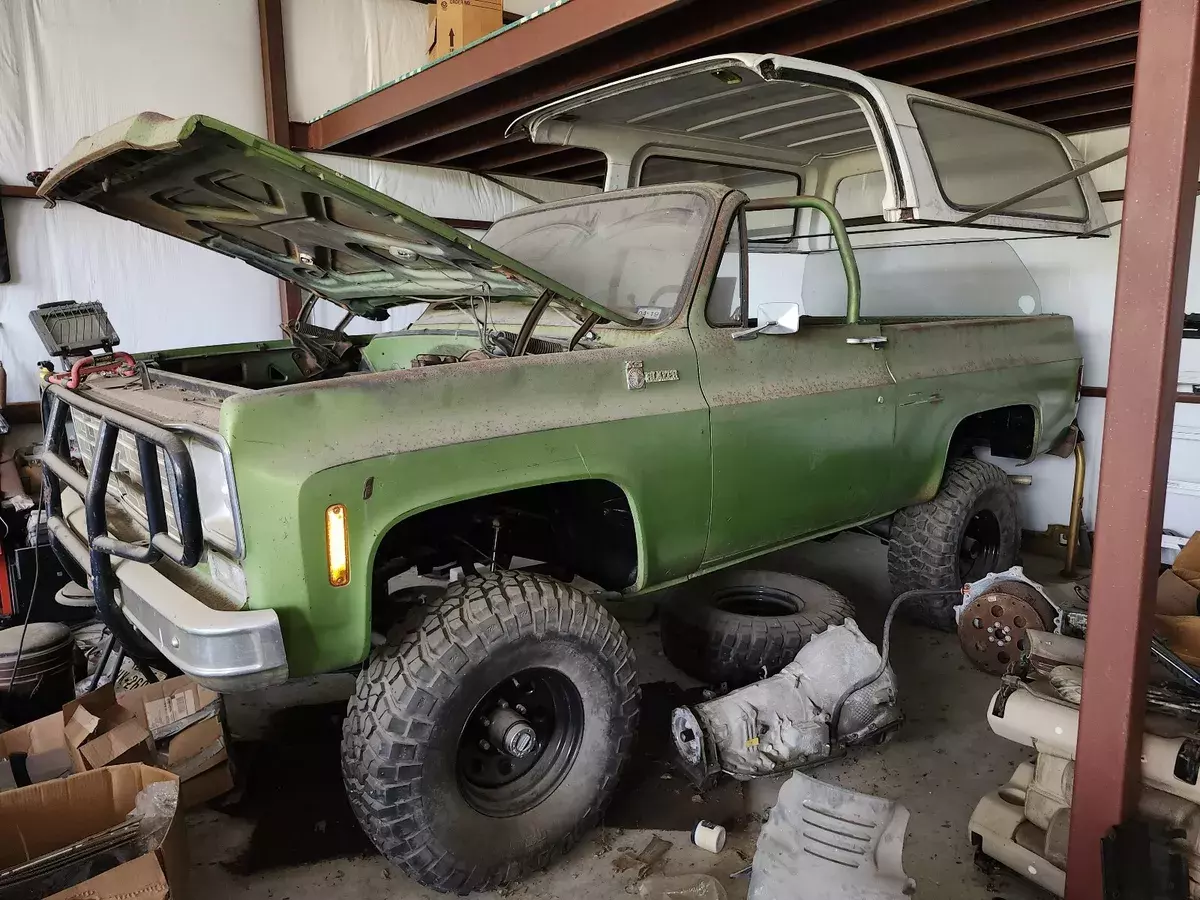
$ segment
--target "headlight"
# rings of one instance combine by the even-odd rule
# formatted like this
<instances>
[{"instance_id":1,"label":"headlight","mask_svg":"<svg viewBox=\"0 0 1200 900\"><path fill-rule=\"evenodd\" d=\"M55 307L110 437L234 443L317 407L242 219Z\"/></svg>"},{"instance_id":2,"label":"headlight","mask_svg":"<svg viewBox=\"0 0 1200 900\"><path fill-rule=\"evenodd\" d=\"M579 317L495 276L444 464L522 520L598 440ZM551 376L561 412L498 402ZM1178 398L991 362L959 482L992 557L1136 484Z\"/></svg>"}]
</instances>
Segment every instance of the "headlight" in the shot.
<instances>
[{"instance_id":1,"label":"headlight","mask_svg":"<svg viewBox=\"0 0 1200 900\"><path fill-rule=\"evenodd\" d=\"M196 480L199 509L204 536L208 542L234 556L240 555L235 505L230 480L231 474L226 467L226 458L219 449L195 437L187 436L184 439L191 456Z\"/></svg>"},{"instance_id":2,"label":"headlight","mask_svg":"<svg viewBox=\"0 0 1200 900\"><path fill-rule=\"evenodd\" d=\"M198 437L185 435L184 440L190 454L196 481L197 496L203 535L210 548L203 554L210 576L240 606L247 601L247 587L243 570L237 561L241 551L238 535L237 508L232 480L232 471L226 466L226 457L220 449Z\"/></svg>"}]
</instances>

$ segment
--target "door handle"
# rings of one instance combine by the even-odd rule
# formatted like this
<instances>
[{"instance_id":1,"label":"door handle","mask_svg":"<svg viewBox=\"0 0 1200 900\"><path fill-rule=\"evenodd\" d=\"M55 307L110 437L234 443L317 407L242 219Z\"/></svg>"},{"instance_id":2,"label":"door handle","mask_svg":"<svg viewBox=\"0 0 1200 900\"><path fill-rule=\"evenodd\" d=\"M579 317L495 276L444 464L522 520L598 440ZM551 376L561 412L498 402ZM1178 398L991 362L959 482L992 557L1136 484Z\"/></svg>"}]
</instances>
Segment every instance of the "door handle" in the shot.
<instances>
[{"instance_id":1,"label":"door handle","mask_svg":"<svg viewBox=\"0 0 1200 900\"><path fill-rule=\"evenodd\" d=\"M887 336L863 336L861 337L850 337L846 338L846 343L853 345L871 345L877 347L888 342Z\"/></svg>"},{"instance_id":2,"label":"door handle","mask_svg":"<svg viewBox=\"0 0 1200 900\"><path fill-rule=\"evenodd\" d=\"M935 393L924 397L912 394L908 396L919 398L909 400L901 404L901 406L907 406L927 404L940 404L944 399L942 395Z\"/></svg>"}]
</instances>

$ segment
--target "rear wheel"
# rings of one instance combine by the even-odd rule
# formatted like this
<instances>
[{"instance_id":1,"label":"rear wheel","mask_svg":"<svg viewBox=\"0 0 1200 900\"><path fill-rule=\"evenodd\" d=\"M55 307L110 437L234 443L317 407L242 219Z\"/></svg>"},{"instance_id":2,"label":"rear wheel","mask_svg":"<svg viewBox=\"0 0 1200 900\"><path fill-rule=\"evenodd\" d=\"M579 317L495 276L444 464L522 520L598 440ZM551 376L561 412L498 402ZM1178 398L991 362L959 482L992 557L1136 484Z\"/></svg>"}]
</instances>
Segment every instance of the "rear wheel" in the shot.
<instances>
[{"instance_id":1,"label":"rear wheel","mask_svg":"<svg viewBox=\"0 0 1200 900\"><path fill-rule=\"evenodd\" d=\"M899 511L894 518L888 553L888 567L893 595L916 589L953 591L992 572L1004 571L1016 563L1020 544L1020 529L1016 493L1006 473L996 466L968 456L950 462L938 494L928 502ZM910 617L941 630L954 630L954 606L961 601L949 597L913 598L904 607Z\"/></svg>"},{"instance_id":2,"label":"rear wheel","mask_svg":"<svg viewBox=\"0 0 1200 900\"><path fill-rule=\"evenodd\" d=\"M362 827L381 852L420 883L437 890L462 893L491 888L547 865L596 823L611 794L632 743L639 714L635 662L624 633L608 613L582 592L546 578L522 573L503 573L451 585L445 597L429 606L420 625L397 642L377 649L359 679L343 730L343 770L351 805Z\"/></svg>"}]
</instances>

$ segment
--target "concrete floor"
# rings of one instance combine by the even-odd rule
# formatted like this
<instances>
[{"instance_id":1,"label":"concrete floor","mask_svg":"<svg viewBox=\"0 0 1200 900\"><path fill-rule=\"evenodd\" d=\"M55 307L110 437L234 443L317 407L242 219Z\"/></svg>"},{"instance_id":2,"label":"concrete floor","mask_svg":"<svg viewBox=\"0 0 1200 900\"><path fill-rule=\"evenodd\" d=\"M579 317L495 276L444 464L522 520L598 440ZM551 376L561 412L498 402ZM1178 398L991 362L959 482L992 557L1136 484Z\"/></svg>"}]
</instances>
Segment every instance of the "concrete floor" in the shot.
<instances>
[{"instance_id":1,"label":"concrete floor","mask_svg":"<svg viewBox=\"0 0 1200 900\"><path fill-rule=\"evenodd\" d=\"M351 681L343 675L229 700L230 728L247 741L238 749L246 788L219 807L193 813L189 819L194 895L279 900L322 900L332 892L346 898L430 898L442 896L417 886L370 849L342 798L337 762L340 712ZM1004 782L1028 751L994 736L986 727L985 707L999 680L975 670L963 659L956 638L898 622L893 637L893 658L907 723L886 745L853 752L850 756L812 771L813 776L902 802L912 813L904 853L906 872L918 881L917 896L962 900L1028 900L1047 896L1006 870L981 871L974 863L965 825L979 796ZM639 748L603 826L547 871L487 897L525 896L550 900L593 900L637 893L637 867L625 868L623 857L642 848L656 833L673 845L654 872L669 875L708 871L718 876L732 900L745 900L748 880L726 878L752 859L761 812L772 805L782 779L766 779L744 785L727 780L702 797L671 767L666 718L690 684L661 657L656 622L626 621L639 657L644 692L643 725ZM852 599L865 633L877 641L888 598L885 548L874 538L849 534L775 554L758 565L808 575L831 584ZM688 831L700 817L722 822L729 830L729 844L715 856L689 845Z\"/></svg>"}]
</instances>

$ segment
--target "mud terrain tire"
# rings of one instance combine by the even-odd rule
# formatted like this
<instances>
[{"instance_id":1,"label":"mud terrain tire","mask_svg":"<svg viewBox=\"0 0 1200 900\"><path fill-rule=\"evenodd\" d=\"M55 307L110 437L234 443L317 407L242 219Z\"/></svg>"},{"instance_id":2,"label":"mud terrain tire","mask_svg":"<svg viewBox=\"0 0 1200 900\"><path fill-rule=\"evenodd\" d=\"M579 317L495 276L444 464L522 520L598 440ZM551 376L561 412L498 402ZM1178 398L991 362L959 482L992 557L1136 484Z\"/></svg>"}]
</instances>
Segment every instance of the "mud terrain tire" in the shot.
<instances>
[{"instance_id":1,"label":"mud terrain tire","mask_svg":"<svg viewBox=\"0 0 1200 900\"><path fill-rule=\"evenodd\" d=\"M914 589L956 589L991 572L1004 571L1017 563L1021 535L1016 493L1006 473L998 467L970 456L950 462L939 491L932 500L902 510L895 515L888 550L888 570L893 596ZM955 629L953 606L962 601L951 596L910 599L901 610L918 622L947 632Z\"/></svg>"},{"instance_id":2,"label":"mud terrain tire","mask_svg":"<svg viewBox=\"0 0 1200 900\"><path fill-rule=\"evenodd\" d=\"M711 685L743 686L782 669L811 637L853 615L853 608L845 597L826 585L810 579L781 572L741 570L721 572L679 589L661 610L661 641L666 658L689 676Z\"/></svg>"},{"instance_id":3,"label":"mud terrain tire","mask_svg":"<svg viewBox=\"0 0 1200 900\"><path fill-rule=\"evenodd\" d=\"M368 837L387 858L421 884L440 891L462 894L494 888L550 864L596 824L612 793L635 736L639 699L635 659L622 629L608 613L582 592L542 576L508 572L452 584L444 598L431 604L420 625L396 643L376 648L359 677L343 728L343 774L351 806ZM486 711L501 708L521 711L538 730L537 749L526 757L507 757L476 733L490 722ZM531 768L505 784L497 775L532 757ZM531 699L510 704L496 692L527 690Z\"/></svg>"}]
</instances>

